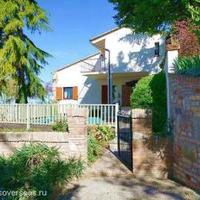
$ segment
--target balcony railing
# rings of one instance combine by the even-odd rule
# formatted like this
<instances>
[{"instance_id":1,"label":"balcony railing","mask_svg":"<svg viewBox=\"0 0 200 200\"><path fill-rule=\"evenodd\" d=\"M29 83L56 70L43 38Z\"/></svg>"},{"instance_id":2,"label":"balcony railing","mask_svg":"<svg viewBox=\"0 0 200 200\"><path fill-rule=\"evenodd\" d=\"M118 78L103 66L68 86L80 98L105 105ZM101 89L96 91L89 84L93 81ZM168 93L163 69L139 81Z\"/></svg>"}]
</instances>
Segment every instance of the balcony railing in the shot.
<instances>
[{"instance_id":1,"label":"balcony railing","mask_svg":"<svg viewBox=\"0 0 200 200\"><path fill-rule=\"evenodd\" d=\"M92 60L83 62L81 65L81 72L84 73L97 72L101 73L102 71L102 73L107 71L108 68L107 67L105 60L101 55L99 58Z\"/></svg>"}]
</instances>

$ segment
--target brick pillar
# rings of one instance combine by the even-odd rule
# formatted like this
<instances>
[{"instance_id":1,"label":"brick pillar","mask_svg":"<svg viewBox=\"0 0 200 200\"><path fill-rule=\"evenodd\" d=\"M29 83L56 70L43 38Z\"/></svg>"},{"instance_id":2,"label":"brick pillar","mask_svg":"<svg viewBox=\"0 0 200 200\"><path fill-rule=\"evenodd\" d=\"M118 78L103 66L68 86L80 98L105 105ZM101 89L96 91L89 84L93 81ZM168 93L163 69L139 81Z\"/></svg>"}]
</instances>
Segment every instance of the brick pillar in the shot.
<instances>
[{"instance_id":1,"label":"brick pillar","mask_svg":"<svg viewBox=\"0 0 200 200\"><path fill-rule=\"evenodd\" d=\"M152 133L152 111L143 109L133 109L132 112L133 134L133 143L132 141L133 149L132 147L133 153L133 172L136 176L140 177L149 176L157 178L166 178L172 174L173 149L173 144L170 138L154 137Z\"/></svg>"},{"instance_id":2,"label":"brick pillar","mask_svg":"<svg viewBox=\"0 0 200 200\"><path fill-rule=\"evenodd\" d=\"M67 118L68 122L69 136L70 141L69 148L70 146L70 151L78 151L81 155L82 159L84 159L87 163L87 109L85 108L76 107L72 108L69 108L67 111L68 116Z\"/></svg>"},{"instance_id":3,"label":"brick pillar","mask_svg":"<svg viewBox=\"0 0 200 200\"><path fill-rule=\"evenodd\" d=\"M68 108L67 112L68 116L67 118L68 122L68 126L70 134L75 135L83 135L87 136L87 109L83 108L79 108L75 107L76 108Z\"/></svg>"},{"instance_id":4,"label":"brick pillar","mask_svg":"<svg viewBox=\"0 0 200 200\"><path fill-rule=\"evenodd\" d=\"M133 109L132 112L132 121L133 133L140 133L146 135L148 135L152 133L152 112L151 110L139 109Z\"/></svg>"}]
</instances>

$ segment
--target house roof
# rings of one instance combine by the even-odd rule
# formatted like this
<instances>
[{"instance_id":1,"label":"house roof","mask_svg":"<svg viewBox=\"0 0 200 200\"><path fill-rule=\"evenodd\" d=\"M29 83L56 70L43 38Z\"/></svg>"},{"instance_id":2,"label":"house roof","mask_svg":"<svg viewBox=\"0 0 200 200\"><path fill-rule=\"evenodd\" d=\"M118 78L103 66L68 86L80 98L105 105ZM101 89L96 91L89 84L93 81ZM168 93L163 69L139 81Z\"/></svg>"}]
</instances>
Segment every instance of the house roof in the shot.
<instances>
[{"instance_id":1,"label":"house roof","mask_svg":"<svg viewBox=\"0 0 200 200\"><path fill-rule=\"evenodd\" d=\"M84 61L90 58L99 54L101 53L97 53L92 55L91 55L87 57L81 59L73 63L66 65L63 67L57 70L56 71L56 72L61 71L64 69L65 69L79 63ZM116 27L118 28L115 28L109 31L103 33L99 35L94 37L95 38L90 39L90 42L93 42L95 40L105 36L118 30L122 28Z\"/></svg>"},{"instance_id":2,"label":"house roof","mask_svg":"<svg viewBox=\"0 0 200 200\"><path fill-rule=\"evenodd\" d=\"M101 34L90 39L90 43L91 42L105 36L118 30L122 28L118 27L116 28L115 28L107 32L105 32Z\"/></svg>"},{"instance_id":3,"label":"house roof","mask_svg":"<svg viewBox=\"0 0 200 200\"><path fill-rule=\"evenodd\" d=\"M55 71L57 72L61 71L67 68L79 63L84 61L95 56L99 55L101 53L95 53L97 54L93 54L84 58L81 59L73 63L66 65L63 67Z\"/></svg>"}]
</instances>

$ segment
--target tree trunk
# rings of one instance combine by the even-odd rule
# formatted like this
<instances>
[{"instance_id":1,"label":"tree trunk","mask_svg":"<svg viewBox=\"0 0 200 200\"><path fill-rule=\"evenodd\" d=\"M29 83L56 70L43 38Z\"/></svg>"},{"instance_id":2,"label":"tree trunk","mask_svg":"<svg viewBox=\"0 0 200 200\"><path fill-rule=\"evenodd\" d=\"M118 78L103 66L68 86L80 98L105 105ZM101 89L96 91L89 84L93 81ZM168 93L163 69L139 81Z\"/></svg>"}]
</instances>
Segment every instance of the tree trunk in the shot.
<instances>
[{"instance_id":1,"label":"tree trunk","mask_svg":"<svg viewBox=\"0 0 200 200\"><path fill-rule=\"evenodd\" d=\"M27 90L25 82L24 71L22 67L19 67L18 72L18 87L19 85L18 98L16 99L16 103L27 104L28 102L27 94Z\"/></svg>"}]
</instances>

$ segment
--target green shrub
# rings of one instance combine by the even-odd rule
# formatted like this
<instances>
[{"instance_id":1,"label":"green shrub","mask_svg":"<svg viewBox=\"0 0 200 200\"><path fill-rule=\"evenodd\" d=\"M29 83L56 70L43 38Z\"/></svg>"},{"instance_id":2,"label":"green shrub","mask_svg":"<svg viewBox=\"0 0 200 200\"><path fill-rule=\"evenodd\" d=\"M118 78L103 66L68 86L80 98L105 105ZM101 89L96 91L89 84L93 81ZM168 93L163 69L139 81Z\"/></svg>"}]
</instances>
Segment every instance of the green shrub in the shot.
<instances>
[{"instance_id":1,"label":"green shrub","mask_svg":"<svg viewBox=\"0 0 200 200\"><path fill-rule=\"evenodd\" d=\"M90 127L88 130L88 160L90 164L97 160L103 153L105 148L109 145L109 141L115 138L115 134L114 130L110 127L106 126L93 126L95 127Z\"/></svg>"},{"instance_id":2,"label":"green shrub","mask_svg":"<svg viewBox=\"0 0 200 200\"><path fill-rule=\"evenodd\" d=\"M96 129L96 131L99 136L100 139L101 137L101 140L107 142L114 139L115 137L115 133L112 127L106 126L98 126Z\"/></svg>"},{"instance_id":3,"label":"green shrub","mask_svg":"<svg viewBox=\"0 0 200 200\"><path fill-rule=\"evenodd\" d=\"M17 151L11 156L8 158L0 157L0 172L1 176L0 183L1 189L5 191L17 191L16 196L11 196L5 199L20 200L27 200L31 199L36 200L46 200L50 199L53 192L56 187L60 186L71 179L75 176L77 177L80 176L83 170L83 164L80 160L70 159L66 161L61 160L58 150L54 148L50 148L46 146L41 144L34 145L30 144L32 145L25 146L21 149ZM35 196L35 194L39 194L39 191L44 191L46 196ZM27 196L24 194L30 194L31 191L33 196Z\"/></svg>"},{"instance_id":4,"label":"green shrub","mask_svg":"<svg viewBox=\"0 0 200 200\"><path fill-rule=\"evenodd\" d=\"M200 55L196 56L188 57L182 57L178 58L178 59L175 63L176 72L179 74L195 76L200 76Z\"/></svg>"},{"instance_id":5,"label":"green shrub","mask_svg":"<svg viewBox=\"0 0 200 200\"><path fill-rule=\"evenodd\" d=\"M152 108L152 104L153 100L152 93L150 85L151 80L152 82L153 75L145 77L141 79L140 79L136 85L136 86L133 90L131 97L131 104L132 108Z\"/></svg>"},{"instance_id":6,"label":"green shrub","mask_svg":"<svg viewBox=\"0 0 200 200\"><path fill-rule=\"evenodd\" d=\"M136 85L131 96L131 102L132 108L152 109L152 122L153 132L157 134L164 134L163 130L165 129L167 118L167 104L166 85L166 81L164 72L160 72L160 73L142 78Z\"/></svg>"},{"instance_id":7,"label":"green shrub","mask_svg":"<svg viewBox=\"0 0 200 200\"><path fill-rule=\"evenodd\" d=\"M152 118L153 131L156 133L160 134L162 135L167 133L163 131L167 130L166 129L167 121L167 99L166 82L166 78L164 73L162 71L161 73L154 75L150 84L152 92L152 96L153 100L152 105L152 109L153 113Z\"/></svg>"},{"instance_id":8,"label":"green shrub","mask_svg":"<svg viewBox=\"0 0 200 200\"><path fill-rule=\"evenodd\" d=\"M61 132L68 132L68 123L65 121L60 121L56 122L52 127L53 132L54 131Z\"/></svg>"},{"instance_id":9,"label":"green shrub","mask_svg":"<svg viewBox=\"0 0 200 200\"><path fill-rule=\"evenodd\" d=\"M101 143L94 135L90 134L89 133L88 140L88 162L91 163L92 163L98 159L96 158L98 158L102 155L103 151L103 147Z\"/></svg>"}]
</instances>

